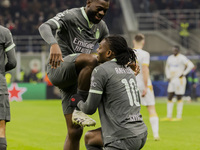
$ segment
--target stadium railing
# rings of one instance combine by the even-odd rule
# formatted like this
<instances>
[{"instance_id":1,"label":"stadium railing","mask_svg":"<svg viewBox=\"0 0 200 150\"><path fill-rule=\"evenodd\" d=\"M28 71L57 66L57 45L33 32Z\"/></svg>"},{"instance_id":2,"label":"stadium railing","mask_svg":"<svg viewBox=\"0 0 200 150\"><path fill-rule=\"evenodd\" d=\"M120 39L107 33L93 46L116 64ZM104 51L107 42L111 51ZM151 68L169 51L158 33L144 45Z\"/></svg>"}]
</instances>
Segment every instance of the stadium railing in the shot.
<instances>
[{"instance_id":1,"label":"stadium railing","mask_svg":"<svg viewBox=\"0 0 200 150\"><path fill-rule=\"evenodd\" d=\"M142 31L147 31L152 30L160 32L162 34L171 38L171 40L176 41L180 46L181 44L181 39L179 35L180 28L179 24L180 22L181 16L186 16L185 18L193 21L195 25L193 29L194 30L199 30L199 28L200 10L191 10L172 10L173 16L177 16L176 18L168 17L168 15L169 11L160 11L152 13L136 13L136 15L139 25L139 30ZM189 41L189 46L187 50L191 52L192 53L200 53L199 50L200 45L199 38L194 33L190 32ZM193 13L193 17L189 19L189 13Z\"/></svg>"}]
</instances>

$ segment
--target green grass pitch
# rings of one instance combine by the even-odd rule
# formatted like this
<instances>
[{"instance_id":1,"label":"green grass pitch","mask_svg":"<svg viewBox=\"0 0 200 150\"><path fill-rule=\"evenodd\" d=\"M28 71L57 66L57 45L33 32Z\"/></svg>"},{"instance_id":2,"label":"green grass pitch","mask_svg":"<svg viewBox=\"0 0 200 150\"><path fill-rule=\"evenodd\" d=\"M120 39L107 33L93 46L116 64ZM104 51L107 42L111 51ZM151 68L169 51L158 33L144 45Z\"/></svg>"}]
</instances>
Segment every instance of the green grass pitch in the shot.
<instances>
[{"instance_id":1,"label":"green grass pitch","mask_svg":"<svg viewBox=\"0 0 200 150\"><path fill-rule=\"evenodd\" d=\"M30 101L16 102L11 102L11 122L7 124L6 134L7 138L8 150L62 150L65 138L67 131L62 111L61 102L60 100L44 100L38 101ZM142 150L200 150L200 102L193 102L191 103L185 102L183 116L183 120L178 122L160 122L160 133L161 141L154 141L153 138L148 115L147 109L142 105L141 111L144 120L148 128L148 139L145 146ZM166 99L156 99L156 109L160 118L165 117L166 113ZM84 129L84 133L88 130L94 129L97 127L100 127L99 117L97 112L91 117L97 121L96 127L85 127ZM84 145L83 136L80 143L80 150L86 150ZM174 109L174 118L176 114L176 103Z\"/></svg>"}]
</instances>

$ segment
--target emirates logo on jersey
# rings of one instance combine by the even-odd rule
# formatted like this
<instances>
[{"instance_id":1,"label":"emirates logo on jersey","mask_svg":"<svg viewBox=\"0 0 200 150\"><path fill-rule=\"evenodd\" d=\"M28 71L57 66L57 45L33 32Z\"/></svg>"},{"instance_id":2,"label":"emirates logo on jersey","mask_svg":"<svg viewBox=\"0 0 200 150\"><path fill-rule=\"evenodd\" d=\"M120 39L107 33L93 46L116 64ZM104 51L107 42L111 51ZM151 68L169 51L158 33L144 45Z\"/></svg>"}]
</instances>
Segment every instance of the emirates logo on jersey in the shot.
<instances>
[{"instance_id":1,"label":"emirates logo on jersey","mask_svg":"<svg viewBox=\"0 0 200 150\"><path fill-rule=\"evenodd\" d=\"M75 45L74 50L78 53L91 53L91 52L94 48L94 44L91 43L86 41L83 41L77 38L74 38L73 43Z\"/></svg>"}]
</instances>

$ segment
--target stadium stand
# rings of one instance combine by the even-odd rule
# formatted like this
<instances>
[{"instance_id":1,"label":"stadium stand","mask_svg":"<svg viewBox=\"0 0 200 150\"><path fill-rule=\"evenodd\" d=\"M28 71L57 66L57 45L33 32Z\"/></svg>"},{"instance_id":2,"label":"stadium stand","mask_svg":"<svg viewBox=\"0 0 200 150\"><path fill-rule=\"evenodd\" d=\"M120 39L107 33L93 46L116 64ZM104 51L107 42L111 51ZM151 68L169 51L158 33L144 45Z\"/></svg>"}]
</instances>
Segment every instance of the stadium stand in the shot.
<instances>
[{"instance_id":1,"label":"stadium stand","mask_svg":"<svg viewBox=\"0 0 200 150\"><path fill-rule=\"evenodd\" d=\"M85 1L77 0L50 0L52 1L46 0L41 0L43 1L35 0L16 0L11 2L10 0L3 0L0 4L0 24L10 29L14 36L15 35L39 35L38 30L39 25L43 22L51 18L56 14L69 8L71 8L85 6ZM120 33L121 29L116 26L113 28L110 27L115 24L117 21L118 16L120 16L121 12L120 7L118 1L111 1L110 8L107 16L105 19L112 34L113 33Z\"/></svg>"},{"instance_id":2,"label":"stadium stand","mask_svg":"<svg viewBox=\"0 0 200 150\"><path fill-rule=\"evenodd\" d=\"M145 34L146 42L144 49L148 50L151 54L151 64L150 68L151 72L151 77L153 81L165 81L163 70L166 58L171 52L171 45L179 45L181 48L183 53L187 54L197 66L197 70L200 70L200 63L197 62L200 58L200 41L199 43L200 35L200 0L142 0L138 1L134 0L129 0L123 1L123 7L122 5L122 1L118 0L112 0L110 6L108 13L104 19L107 24L111 34L123 34L131 47L132 43L132 40L135 34L139 32ZM29 66L29 61L32 59L37 58L41 60L41 70L44 76L45 74L45 59L48 55L49 49L48 45L43 41L39 35L38 30L39 25L46 20L52 17L57 13L66 9L76 7L84 6L85 1L79 0L13 0L15 1L7 0L0 0L0 24L9 28L13 35L16 46L18 65L14 76L20 73L21 68L26 68L26 74L30 72ZM189 31L188 46L182 46L180 34L181 25L182 20L186 20L189 24L188 31ZM200 72L197 72L197 75L200 79ZM125 9L131 7L132 11ZM155 86L161 85L161 82ZM132 7L128 5L132 3ZM133 15L129 13L133 11ZM158 92L160 95L162 92ZM198 88L200 89L200 84ZM132 22L129 20L132 19Z\"/></svg>"}]
</instances>

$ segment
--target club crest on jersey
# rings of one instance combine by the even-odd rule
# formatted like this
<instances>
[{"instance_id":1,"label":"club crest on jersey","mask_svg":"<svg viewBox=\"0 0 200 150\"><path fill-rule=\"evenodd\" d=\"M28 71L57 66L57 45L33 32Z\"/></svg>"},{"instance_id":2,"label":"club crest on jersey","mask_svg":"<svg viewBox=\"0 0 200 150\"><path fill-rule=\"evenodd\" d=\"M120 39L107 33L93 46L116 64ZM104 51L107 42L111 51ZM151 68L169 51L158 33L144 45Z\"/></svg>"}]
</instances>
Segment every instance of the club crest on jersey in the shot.
<instances>
[{"instance_id":1,"label":"club crest on jersey","mask_svg":"<svg viewBox=\"0 0 200 150\"><path fill-rule=\"evenodd\" d=\"M83 30L83 28L82 30L79 26L78 29L80 32L80 34Z\"/></svg>"}]
</instances>

